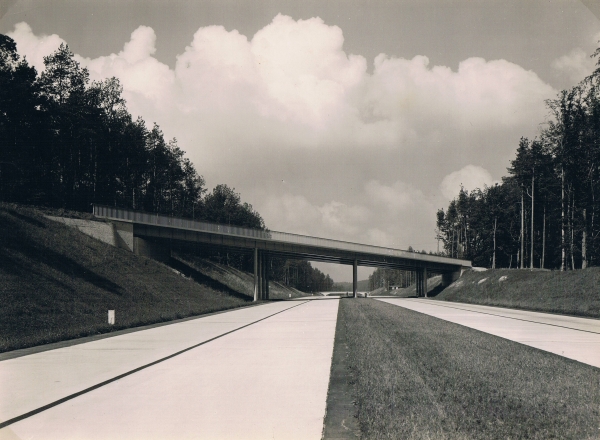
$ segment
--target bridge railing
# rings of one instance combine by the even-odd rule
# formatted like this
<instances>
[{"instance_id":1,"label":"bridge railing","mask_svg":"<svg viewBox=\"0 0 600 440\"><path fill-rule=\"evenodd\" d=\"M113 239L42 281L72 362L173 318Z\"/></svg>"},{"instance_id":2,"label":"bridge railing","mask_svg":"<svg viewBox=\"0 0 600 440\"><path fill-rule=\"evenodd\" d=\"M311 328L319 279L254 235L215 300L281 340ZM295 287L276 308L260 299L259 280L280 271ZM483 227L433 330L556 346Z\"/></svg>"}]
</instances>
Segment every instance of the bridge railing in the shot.
<instances>
[{"instance_id":1,"label":"bridge railing","mask_svg":"<svg viewBox=\"0 0 600 440\"><path fill-rule=\"evenodd\" d=\"M116 208L98 205L93 205L94 216L136 223L168 227L249 238L255 239L266 240L351 251L361 253L367 253L409 259L465 266L472 265L468 261L413 252L396 249L342 241L275 231L263 230L205 222L159 214L149 213L121 208Z\"/></svg>"}]
</instances>

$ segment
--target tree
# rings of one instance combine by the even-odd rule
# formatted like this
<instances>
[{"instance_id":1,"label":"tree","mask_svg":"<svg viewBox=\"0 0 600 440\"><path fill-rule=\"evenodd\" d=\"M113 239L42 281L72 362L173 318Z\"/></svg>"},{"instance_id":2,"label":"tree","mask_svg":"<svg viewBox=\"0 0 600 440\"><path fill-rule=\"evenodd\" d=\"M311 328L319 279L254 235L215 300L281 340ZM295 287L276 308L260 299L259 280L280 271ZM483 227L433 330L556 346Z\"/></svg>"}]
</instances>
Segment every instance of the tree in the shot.
<instances>
[{"instance_id":1,"label":"tree","mask_svg":"<svg viewBox=\"0 0 600 440\"><path fill-rule=\"evenodd\" d=\"M45 186L44 181L45 175L43 167L44 163L41 148L44 127L42 115L36 110L40 103L39 93L35 83L36 75L35 69L29 66L25 59L21 59L16 50L16 43L10 37L0 34L0 199L7 201L28 202L38 199Z\"/></svg>"},{"instance_id":2,"label":"tree","mask_svg":"<svg viewBox=\"0 0 600 440\"><path fill-rule=\"evenodd\" d=\"M234 189L224 184L220 184L215 187L212 192L204 198L201 217L207 221L245 227L260 229L265 229L264 221L260 215L254 210L250 204L241 202L240 196Z\"/></svg>"}]
</instances>

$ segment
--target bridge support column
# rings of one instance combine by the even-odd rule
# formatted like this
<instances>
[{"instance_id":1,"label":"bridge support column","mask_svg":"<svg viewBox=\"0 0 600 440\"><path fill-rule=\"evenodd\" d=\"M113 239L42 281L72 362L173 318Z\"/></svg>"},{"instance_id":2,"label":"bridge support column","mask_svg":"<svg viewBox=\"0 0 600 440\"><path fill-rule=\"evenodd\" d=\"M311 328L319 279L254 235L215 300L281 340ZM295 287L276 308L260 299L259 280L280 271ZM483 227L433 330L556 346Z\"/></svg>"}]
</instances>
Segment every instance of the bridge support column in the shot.
<instances>
[{"instance_id":1,"label":"bridge support column","mask_svg":"<svg viewBox=\"0 0 600 440\"><path fill-rule=\"evenodd\" d=\"M263 252L261 256L261 299L265 300L267 299L266 290L266 254Z\"/></svg>"},{"instance_id":2,"label":"bridge support column","mask_svg":"<svg viewBox=\"0 0 600 440\"><path fill-rule=\"evenodd\" d=\"M353 264L353 298L357 298L357 261L358 260L354 259Z\"/></svg>"},{"instance_id":3,"label":"bridge support column","mask_svg":"<svg viewBox=\"0 0 600 440\"><path fill-rule=\"evenodd\" d=\"M253 301L257 301L258 299L258 250L256 247L254 250L254 259L253 257L254 263L254 296Z\"/></svg>"},{"instance_id":4,"label":"bridge support column","mask_svg":"<svg viewBox=\"0 0 600 440\"><path fill-rule=\"evenodd\" d=\"M259 254L258 263L258 298L261 300L265 299L264 298L264 278L263 273L264 267L263 260L263 256L262 252L259 251L258 256Z\"/></svg>"},{"instance_id":5,"label":"bridge support column","mask_svg":"<svg viewBox=\"0 0 600 440\"><path fill-rule=\"evenodd\" d=\"M265 299L269 301L269 277L270 259L267 253L265 256Z\"/></svg>"},{"instance_id":6,"label":"bridge support column","mask_svg":"<svg viewBox=\"0 0 600 440\"><path fill-rule=\"evenodd\" d=\"M428 297L427 290L427 268L423 268L422 271L422 285L423 295L426 299Z\"/></svg>"},{"instance_id":7,"label":"bridge support column","mask_svg":"<svg viewBox=\"0 0 600 440\"><path fill-rule=\"evenodd\" d=\"M144 256L164 263L168 262L171 256L171 250L169 245L139 237L133 237L133 251L135 255Z\"/></svg>"},{"instance_id":8,"label":"bridge support column","mask_svg":"<svg viewBox=\"0 0 600 440\"><path fill-rule=\"evenodd\" d=\"M420 274L419 270L415 270L415 280L416 296L419 297L421 296L421 291Z\"/></svg>"}]
</instances>

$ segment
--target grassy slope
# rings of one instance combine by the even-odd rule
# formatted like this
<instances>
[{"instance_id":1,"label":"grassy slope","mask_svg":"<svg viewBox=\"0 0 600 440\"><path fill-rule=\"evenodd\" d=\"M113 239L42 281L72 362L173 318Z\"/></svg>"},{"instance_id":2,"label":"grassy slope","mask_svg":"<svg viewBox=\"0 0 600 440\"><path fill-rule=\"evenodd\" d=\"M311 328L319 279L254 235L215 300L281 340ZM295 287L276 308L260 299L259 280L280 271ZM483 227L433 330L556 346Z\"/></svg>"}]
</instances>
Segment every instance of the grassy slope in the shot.
<instances>
[{"instance_id":1,"label":"grassy slope","mask_svg":"<svg viewBox=\"0 0 600 440\"><path fill-rule=\"evenodd\" d=\"M550 438L571 439L598 438L600 423L600 370L577 362L451 323L371 299L347 300L341 299L338 325L346 326L349 362L356 388L356 408L363 439L443 439Z\"/></svg>"},{"instance_id":2,"label":"grassy slope","mask_svg":"<svg viewBox=\"0 0 600 440\"><path fill-rule=\"evenodd\" d=\"M4 351L129 327L169 320L247 305L250 299L234 294L226 288L211 287L197 283L176 273L170 268L147 258L139 257L91 238L74 229L47 219L38 212L27 208L0 203L0 342L0 351ZM116 326L107 326L107 309L116 309Z\"/></svg>"},{"instance_id":3,"label":"grassy slope","mask_svg":"<svg viewBox=\"0 0 600 440\"><path fill-rule=\"evenodd\" d=\"M403 297L403 298L416 296L416 288L415 284L410 286L402 289L388 290L383 288L379 288L371 292L369 292L369 296L384 296ZM437 275L430 278L428 278L427 289L429 295L435 295L441 288L441 275Z\"/></svg>"},{"instance_id":4,"label":"grassy slope","mask_svg":"<svg viewBox=\"0 0 600 440\"><path fill-rule=\"evenodd\" d=\"M206 276L218 281L224 285L251 298L254 296L254 279L253 274L242 271L232 267L218 264L208 259L197 257L187 254L178 254L176 258L187 264ZM307 296L308 294L300 291L292 287L284 285L278 282L269 281L269 295L270 299L281 299L294 298Z\"/></svg>"},{"instance_id":5,"label":"grassy slope","mask_svg":"<svg viewBox=\"0 0 600 440\"><path fill-rule=\"evenodd\" d=\"M489 270L481 272L469 271L465 272L459 280L441 292L435 299L532 310L589 317L600 318L600 266L582 270L562 272L558 271L552 271L505 269ZM499 281L501 277L506 277L503 281Z\"/></svg>"}]
</instances>

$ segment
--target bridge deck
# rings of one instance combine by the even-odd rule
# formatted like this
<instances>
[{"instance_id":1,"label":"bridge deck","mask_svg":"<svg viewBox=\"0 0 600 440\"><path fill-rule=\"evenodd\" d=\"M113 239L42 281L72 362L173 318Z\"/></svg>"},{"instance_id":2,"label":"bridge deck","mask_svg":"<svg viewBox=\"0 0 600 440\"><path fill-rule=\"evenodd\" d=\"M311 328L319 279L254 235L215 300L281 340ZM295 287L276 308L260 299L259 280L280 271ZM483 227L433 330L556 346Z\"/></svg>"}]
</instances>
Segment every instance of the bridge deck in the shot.
<instances>
[{"instance_id":1,"label":"bridge deck","mask_svg":"<svg viewBox=\"0 0 600 440\"><path fill-rule=\"evenodd\" d=\"M199 221L125 209L94 205L95 216L118 221L129 222L135 224L134 235L205 243L208 244L252 249L256 248L292 258L303 258L321 261L329 261L352 265L356 259L359 265L402 268L408 269L423 268L442 273L455 271L460 268L471 267L470 261L425 254L403 250L281 232L240 227Z\"/></svg>"}]
</instances>

